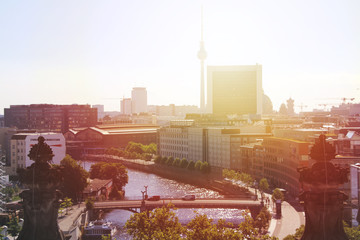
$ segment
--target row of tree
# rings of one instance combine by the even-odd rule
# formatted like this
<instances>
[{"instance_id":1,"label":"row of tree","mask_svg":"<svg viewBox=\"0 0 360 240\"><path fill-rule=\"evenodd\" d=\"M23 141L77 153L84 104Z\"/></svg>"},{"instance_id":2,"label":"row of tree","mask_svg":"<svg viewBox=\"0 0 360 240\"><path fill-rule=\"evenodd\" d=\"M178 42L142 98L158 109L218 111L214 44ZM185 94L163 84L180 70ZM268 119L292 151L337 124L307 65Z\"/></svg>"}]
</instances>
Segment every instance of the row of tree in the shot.
<instances>
[{"instance_id":1,"label":"row of tree","mask_svg":"<svg viewBox=\"0 0 360 240\"><path fill-rule=\"evenodd\" d=\"M135 239L173 239L177 240L181 239L196 240L204 239L209 240L231 239L236 240L244 239L253 240L257 239L264 240L273 240L278 239L275 237L271 237L267 235L262 235L261 230L264 226L260 219L264 219L268 222L271 217L270 213L265 209L262 210L254 222L249 213L244 211L243 215L244 221L235 229L232 223L228 223L224 220L219 220L216 224L204 214L197 214L186 226L182 226L179 222L178 218L175 213L171 210L172 205L168 205L149 212L136 213L132 215L125 225L128 233Z\"/></svg>"},{"instance_id":2,"label":"row of tree","mask_svg":"<svg viewBox=\"0 0 360 240\"><path fill-rule=\"evenodd\" d=\"M254 182L254 179L250 176L252 175L242 172L238 172L234 170L224 169L223 169L222 173L223 177L231 180L238 181L242 182L247 187L253 186Z\"/></svg>"},{"instance_id":3,"label":"row of tree","mask_svg":"<svg viewBox=\"0 0 360 240\"><path fill-rule=\"evenodd\" d=\"M106 150L104 154L110 155L127 158L128 159L140 159L144 160L149 161L152 159L153 154L156 154L157 148L156 144L152 143L148 145L144 145L140 143L136 143L131 141L132 142L129 142L124 150L112 147Z\"/></svg>"},{"instance_id":4,"label":"row of tree","mask_svg":"<svg viewBox=\"0 0 360 240\"><path fill-rule=\"evenodd\" d=\"M172 156L168 157L156 156L154 161L155 161L156 164L160 164L164 165L173 166L190 170L196 170L206 173L210 172L210 164L209 166L208 162L203 162L199 160L196 162L195 162L191 160L189 161L185 158L184 158L180 160L180 158L175 158L175 160Z\"/></svg>"}]
</instances>

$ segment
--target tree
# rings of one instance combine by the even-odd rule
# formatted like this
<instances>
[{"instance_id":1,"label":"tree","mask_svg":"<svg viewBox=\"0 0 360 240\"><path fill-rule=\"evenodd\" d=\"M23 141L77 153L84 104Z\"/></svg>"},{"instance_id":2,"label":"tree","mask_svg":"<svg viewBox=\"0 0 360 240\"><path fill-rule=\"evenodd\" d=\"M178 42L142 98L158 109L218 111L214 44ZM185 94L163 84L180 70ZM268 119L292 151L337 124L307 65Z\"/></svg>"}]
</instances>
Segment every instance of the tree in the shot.
<instances>
[{"instance_id":1,"label":"tree","mask_svg":"<svg viewBox=\"0 0 360 240\"><path fill-rule=\"evenodd\" d=\"M122 189L128 182L128 176L126 168L120 163L111 163L101 162L99 163L93 164L90 169L90 175L92 178L107 179L112 179L113 183L118 189ZM93 167L95 164L97 166Z\"/></svg>"},{"instance_id":2,"label":"tree","mask_svg":"<svg viewBox=\"0 0 360 240\"><path fill-rule=\"evenodd\" d=\"M260 212L256 217L256 218L254 222L254 226L258 228L260 230L265 229L271 219L271 215L267 208L265 207L263 207Z\"/></svg>"},{"instance_id":3,"label":"tree","mask_svg":"<svg viewBox=\"0 0 360 240\"><path fill-rule=\"evenodd\" d=\"M189 161L187 168L188 170L192 170L195 169L195 165L194 161L190 160L192 161Z\"/></svg>"},{"instance_id":4,"label":"tree","mask_svg":"<svg viewBox=\"0 0 360 240\"><path fill-rule=\"evenodd\" d=\"M10 235L14 237L18 235L21 229L20 225L19 224L18 218L14 215L11 215L11 218L7 225L8 225L8 231Z\"/></svg>"},{"instance_id":5,"label":"tree","mask_svg":"<svg viewBox=\"0 0 360 240\"><path fill-rule=\"evenodd\" d=\"M90 177L91 179L98 178L99 178L100 174L101 167L103 166L104 162L98 162L93 164L92 164L90 168Z\"/></svg>"},{"instance_id":6,"label":"tree","mask_svg":"<svg viewBox=\"0 0 360 240\"><path fill-rule=\"evenodd\" d=\"M89 175L87 171L82 168L70 155L66 155L63 160L61 160L60 164L63 168L62 174L64 179L62 188L61 190L65 197L69 197L73 199L74 201L78 201L82 191L84 190L88 183L87 184L87 179Z\"/></svg>"},{"instance_id":7,"label":"tree","mask_svg":"<svg viewBox=\"0 0 360 240\"><path fill-rule=\"evenodd\" d=\"M160 163L164 164L167 164L168 160L169 159L165 156L162 158L162 162Z\"/></svg>"},{"instance_id":8,"label":"tree","mask_svg":"<svg viewBox=\"0 0 360 240\"><path fill-rule=\"evenodd\" d=\"M268 190L269 189L269 185L267 180L266 178L262 178L259 183L259 190L262 192L264 192Z\"/></svg>"},{"instance_id":9,"label":"tree","mask_svg":"<svg viewBox=\"0 0 360 240\"><path fill-rule=\"evenodd\" d=\"M130 152L134 152L140 154L144 153L142 145L143 144L137 143L130 141L127 145L125 149L125 151Z\"/></svg>"},{"instance_id":10,"label":"tree","mask_svg":"<svg viewBox=\"0 0 360 240\"><path fill-rule=\"evenodd\" d=\"M200 167L200 171L204 173L209 173L210 171L210 164L209 166L208 162L203 162L201 166Z\"/></svg>"},{"instance_id":11,"label":"tree","mask_svg":"<svg viewBox=\"0 0 360 240\"><path fill-rule=\"evenodd\" d=\"M172 165L178 167L180 166L180 162L181 162L179 158L177 158L173 161Z\"/></svg>"},{"instance_id":12,"label":"tree","mask_svg":"<svg viewBox=\"0 0 360 240\"><path fill-rule=\"evenodd\" d=\"M164 239L162 240L171 239L181 239L181 234L184 230L179 222L177 217L175 213L169 209L173 206L169 205L154 210L149 212L136 213L132 215L125 225L125 228L130 235L135 239Z\"/></svg>"},{"instance_id":13,"label":"tree","mask_svg":"<svg viewBox=\"0 0 360 240\"><path fill-rule=\"evenodd\" d=\"M117 200L122 199L123 195L122 194L115 185L114 188L113 186L109 194L109 199L113 200Z\"/></svg>"},{"instance_id":14,"label":"tree","mask_svg":"<svg viewBox=\"0 0 360 240\"><path fill-rule=\"evenodd\" d=\"M303 226L302 224L298 229L297 227L295 234L290 234L286 236L283 240L300 240L304 232L305 228L304 224ZM358 239L360 238L356 238L353 239L349 238L349 240L353 240ZM360 237L360 235L358 236ZM346 230L345 231L346 233Z\"/></svg>"},{"instance_id":15,"label":"tree","mask_svg":"<svg viewBox=\"0 0 360 240\"><path fill-rule=\"evenodd\" d=\"M175 159L171 156L167 159L166 164L166 165L171 166L173 164L174 160Z\"/></svg>"},{"instance_id":16,"label":"tree","mask_svg":"<svg viewBox=\"0 0 360 240\"><path fill-rule=\"evenodd\" d=\"M155 163L157 164L161 164L162 162L162 157L158 155L157 155L154 160Z\"/></svg>"},{"instance_id":17,"label":"tree","mask_svg":"<svg viewBox=\"0 0 360 240\"><path fill-rule=\"evenodd\" d=\"M345 222L343 222L344 228L344 230L347 235L349 239L350 240L356 240L360 239L360 226L354 227L349 227L349 225ZM304 226L303 227L304 229Z\"/></svg>"},{"instance_id":18,"label":"tree","mask_svg":"<svg viewBox=\"0 0 360 240\"><path fill-rule=\"evenodd\" d=\"M183 158L180 163L180 167L182 168L186 168L188 166L188 162L186 158Z\"/></svg>"},{"instance_id":19,"label":"tree","mask_svg":"<svg viewBox=\"0 0 360 240\"><path fill-rule=\"evenodd\" d=\"M283 194L279 188L275 188L273 191L272 198L273 201L279 200L283 200L284 198Z\"/></svg>"},{"instance_id":20,"label":"tree","mask_svg":"<svg viewBox=\"0 0 360 240\"><path fill-rule=\"evenodd\" d=\"M201 162L203 161L198 160L195 164L195 169L200 171L200 169L203 163Z\"/></svg>"}]
</instances>

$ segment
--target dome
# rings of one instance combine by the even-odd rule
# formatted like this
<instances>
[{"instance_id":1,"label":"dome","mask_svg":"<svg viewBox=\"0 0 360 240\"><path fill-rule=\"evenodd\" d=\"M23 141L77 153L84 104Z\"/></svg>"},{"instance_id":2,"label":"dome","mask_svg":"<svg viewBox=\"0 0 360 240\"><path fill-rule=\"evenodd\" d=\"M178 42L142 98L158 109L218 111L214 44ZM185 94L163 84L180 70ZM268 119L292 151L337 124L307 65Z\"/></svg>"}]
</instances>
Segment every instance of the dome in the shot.
<instances>
[{"instance_id":1,"label":"dome","mask_svg":"<svg viewBox=\"0 0 360 240\"><path fill-rule=\"evenodd\" d=\"M267 95L263 94L262 99L262 105L263 103L262 109L262 113L265 114L272 114L273 112L273 105L271 100Z\"/></svg>"}]
</instances>

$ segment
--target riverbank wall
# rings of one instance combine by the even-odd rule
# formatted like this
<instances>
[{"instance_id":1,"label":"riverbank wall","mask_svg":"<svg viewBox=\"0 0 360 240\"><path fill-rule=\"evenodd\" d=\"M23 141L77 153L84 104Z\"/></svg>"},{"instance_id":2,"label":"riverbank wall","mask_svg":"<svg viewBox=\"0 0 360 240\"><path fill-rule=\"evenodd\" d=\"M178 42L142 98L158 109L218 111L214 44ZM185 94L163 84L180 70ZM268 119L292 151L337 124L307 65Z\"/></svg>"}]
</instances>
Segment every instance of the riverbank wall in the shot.
<instances>
[{"instance_id":1,"label":"riverbank wall","mask_svg":"<svg viewBox=\"0 0 360 240\"><path fill-rule=\"evenodd\" d=\"M90 161L117 162L123 164L125 167L143 172L155 174L161 177L185 183L193 185L199 187L210 189L218 192L226 198L247 199L253 199L253 194L243 187L240 187L229 182L223 180L221 174L217 171L210 172L205 174L199 171L194 170L190 170L173 166L169 166L160 164L156 164L153 162L141 160L130 160L110 155L84 155L83 158L84 161Z\"/></svg>"}]
</instances>

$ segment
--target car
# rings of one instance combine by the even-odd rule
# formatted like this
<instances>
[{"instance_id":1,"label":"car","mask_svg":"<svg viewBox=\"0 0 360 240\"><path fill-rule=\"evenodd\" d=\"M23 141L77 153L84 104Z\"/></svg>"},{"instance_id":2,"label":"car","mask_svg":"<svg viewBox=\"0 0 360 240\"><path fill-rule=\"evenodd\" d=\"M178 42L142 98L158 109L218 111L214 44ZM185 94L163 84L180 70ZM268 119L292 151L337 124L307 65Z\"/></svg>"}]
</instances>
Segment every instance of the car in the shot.
<instances>
[{"instance_id":1,"label":"car","mask_svg":"<svg viewBox=\"0 0 360 240\"><path fill-rule=\"evenodd\" d=\"M155 195L147 199L149 201L159 201L160 200L160 196L159 195Z\"/></svg>"},{"instance_id":2,"label":"car","mask_svg":"<svg viewBox=\"0 0 360 240\"><path fill-rule=\"evenodd\" d=\"M195 195L193 194L189 194L184 196L183 195L182 200L195 200Z\"/></svg>"}]
</instances>

